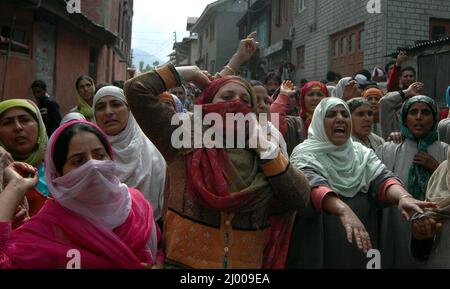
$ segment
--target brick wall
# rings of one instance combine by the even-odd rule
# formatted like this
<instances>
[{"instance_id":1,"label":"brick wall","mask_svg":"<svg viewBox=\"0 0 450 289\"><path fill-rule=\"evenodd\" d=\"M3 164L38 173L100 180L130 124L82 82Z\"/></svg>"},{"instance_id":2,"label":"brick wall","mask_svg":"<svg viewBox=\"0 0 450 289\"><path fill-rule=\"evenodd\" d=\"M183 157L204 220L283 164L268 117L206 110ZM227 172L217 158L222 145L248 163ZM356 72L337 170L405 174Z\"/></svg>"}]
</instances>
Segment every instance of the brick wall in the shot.
<instances>
[{"instance_id":1,"label":"brick wall","mask_svg":"<svg viewBox=\"0 0 450 289\"><path fill-rule=\"evenodd\" d=\"M297 71L296 80L301 78L314 79L323 79L330 66L330 35L364 22L365 32L364 68L371 70L375 66L384 66L390 59L383 56L394 51L399 46L406 46L413 45L415 40L427 40L429 35L429 18L450 18L450 0L415 0L411 1L393 0L381 0L381 14L369 14L366 9L368 0L349 0L343 1L321 0L306 0L306 9L294 16L295 34L293 45L293 59L296 59L295 48L305 44L305 68ZM315 19L314 9L317 9L317 19Z\"/></svg>"}]
</instances>

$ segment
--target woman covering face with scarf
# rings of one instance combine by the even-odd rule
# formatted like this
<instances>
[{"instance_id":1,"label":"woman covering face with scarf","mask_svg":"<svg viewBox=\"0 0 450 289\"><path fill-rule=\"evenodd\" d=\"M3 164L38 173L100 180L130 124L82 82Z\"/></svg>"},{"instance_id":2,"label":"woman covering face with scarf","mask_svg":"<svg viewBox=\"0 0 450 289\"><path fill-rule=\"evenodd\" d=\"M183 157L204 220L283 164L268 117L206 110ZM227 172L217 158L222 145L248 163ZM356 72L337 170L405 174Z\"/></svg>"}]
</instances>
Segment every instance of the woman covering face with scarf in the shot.
<instances>
[{"instance_id":1,"label":"woman covering face with scarf","mask_svg":"<svg viewBox=\"0 0 450 289\"><path fill-rule=\"evenodd\" d=\"M415 198L423 200L425 195L427 185L430 177L437 168L447 157L448 145L438 141L437 130L437 112L435 104L433 100L427 96L419 95L409 99L402 105L400 116L400 130L402 135L405 139L399 144L389 142L378 148L376 152L387 168L391 170L399 176L403 183L407 185L408 190ZM410 231L409 228L409 223L400 218L396 212L391 209L387 209L383 211L382 238L382 250L387 253L390 258L384 258L385 268L419 268L423 265L416 263L410 255L408 248Z\"/></svg>"},{"instance_id":2,"label":"woman covering face with scarf","mask_svg":"<svg viewBox=\"0 0 450 289\"><path fill-rule=\"evenodd\" d=\"M419 206L431 205L416 200L407 193L393 174L384 167L373 151L351 140L351 115L347 104L341 99L332 97L322 100L314 114L309 131L308 139L294 149L291 159L292 164L303 171L309 180L311 188L311 207L297 215L288 260L288 266L295 268L366 268L367 260L365 253L372 248L377 248L378 230L377 207L391 203L398 204L398 210L406 219L410 211L422 212Z\"/></svg>"},{"instance_id":3,"label":"woman covering face with scarf","mask_svg":"<svg viewBox=\"0 0 450 289\"><path fill-rule=\"evenodd\" d=\"M125 84L125 94L133 114L143 130L163 154L169 165L169 191L167 195L165 218L166 266L194 268L283 268L288 246L294 210L301 210L306 204L309 197L309 188L303 175L291 166L276 144L271 142L270 136L261 138L257 147L248 147L248 140L252 141L256 131L260 130L254 114L257 104L256 97L248 83L239 77L224 77L210 82L198 67L184 67L176 68L170 64L132 79ZM216 133L216 144L226 143L226 138L244 131L247 132L243 148L224 148L202 144L196 147L188 146L178 149L171 142L173 132L180 127L171 125L174 108L163 104L159 95L167 89L181 85L181 78L187 82L191 81L204 89L198 99L203 117L185 115L188 122L200 121L206 123L208 118L220 118L222 125L215 123L214 128L204 123L202 132L207 133L210 129L218 133L225 132L225 139ZM237 128L226 123L224 117L228 114L241 113L251 120L249 124Z\"/></svg>"},{"instance_id":4,"label":"woman covering face with scarf","mask_svg":"<svg viewBox=\"0 0 450 289\"><path fill-rule=\"evenodd\" d=\"M69 266L67 255L70 251L78 250L80 256L79 263L73 266L81 268L143 268L145 264L151 266L156 263L158 255L157 245L158 241L158 229L154 221L151 205L145 200L140 192L121 183L115 174L112 149L106 137L100 129L93 124L85 121L72 121L58 128L52 136L46 155L46 177L53 199L47 201L41 211L22 226L11 232L9 220L5 217L6 209L0 210L2 232L10 232L2 237L0 267L7 268L65 268ZM22 163L15 163L6 170L10 179L22 182L26 186L32 186L36 179L36 171L29 167L23 167ZM20 195L8 200L13 203L18 200L21 194L6 190L2 193ZM22 176L30 174L28 178Z\"/></svg>"}]
</instances>

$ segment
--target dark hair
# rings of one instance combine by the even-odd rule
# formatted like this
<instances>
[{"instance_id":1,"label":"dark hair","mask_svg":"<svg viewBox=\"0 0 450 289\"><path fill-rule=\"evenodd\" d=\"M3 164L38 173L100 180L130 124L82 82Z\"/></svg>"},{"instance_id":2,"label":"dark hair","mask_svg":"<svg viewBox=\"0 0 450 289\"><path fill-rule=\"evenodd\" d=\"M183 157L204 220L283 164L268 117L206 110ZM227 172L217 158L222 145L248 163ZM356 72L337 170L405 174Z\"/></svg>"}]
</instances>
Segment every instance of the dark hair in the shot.
<instances>
[{"instance_id":1,"label":"dark hair","mask_svg":"<svg viewBox=\"0 0 450 289\"><path fill-rule=\"evenodd\" d=\"M113 82L113 86L119 87L119 88L123 89L124 87L124 81L120 80L116 80L114 81Z\"/></svg>"},{"instance_id":2,"label":"dark hair","mask_svg":"<svg viewBox=\"0 0 450 289\"><path fill-rule=\"evenodd\" d=\"M35 88L35 87L43 89L45 91L47 90L47 86L45 82L42 80L36 80L32 83L31 88Z\"/></svg>"},{"instance_id":3,"label":"dark hair","mask_svg":"<svg viewBox=\"0 0 450 289\"><path fill-rule=\"evenodd\" d=\"M36 113L25 107L21 106L14 106L16 107L12 107L8 109L7 109L0 114L0 119L1 119L4 113L10 109L14 108L18 108L22 109L26 112L30 114L33 119L37 122L38 126L38 133L39 131L39 121L37 116Z\"/></svg>"},{"instance_id":4,"label":"dark hair","mask_svg":"<svg viewBox=\"0 0 450 289\"><path fill-rule=\"evenodd\" d=\"M416 75L416 71L413 67L409 66L407 67L406 67L401 70L401 74L403 74L403 72L407 71L411 71L414 75L415 77Z\"/></svg>"},{"instance_id":5,"label":"dark hair","mask_svg":"<svg viewBox=\"0 0 450 289\"><path fill-rule=\"evenodd\" d=\"M95 94L96 93L102 88L108 86L113 86L109 83L104 83L97 85L96 88Z\"/></svg>"},{"instance_id":6,"label":"dark hair","mask_svg":"<svg viewBox=\"0 0 450 289\"><path fill-rule=\"evenodd\" d=\"M267 74L264 80L264 84L267 84L269 80L273 79L279 83L281 86L282 81L280 76L276 73L275 72L271 72Z\"/></svg>"},{"instance_id":7,"label":"dark hair","mask_svg":"<svg viewBox=\"0 0 450 289\"><path fill-rule=\"evenodd\" d=\"M66 161L68 152L69 144L73 136L81 132L88 132L96 135L104 147L110 157L112 158L112 153L110 149L109 142L99 130L94 126L90 125L86 123L76 123L66 128L59 136L54 145L54 152L52 158L56 169L58 173L62 174L63 168Z\"/></svg>"},{"instance_id":8,"label":"dark hair","mask_svg":"<svg viewBox=\"0 0 450 289\"><path fill-rule=\"evenodd\" d=\"M337 77L337 73L333 71L328 71L326 75L327 82L332 82L336 81Z\"/></svg>"},{"instance_id":9,"label":"dark hair","mask_svg":"<svg viewBox=\"0 0 450 289\"><path fill-rule=\"evenodd\" d=\"M389 62L385 65L385 71L388 75L389 73L389 67L397 62L393 60Z\"/></svg>"},{"instance_id":10,"label":"dark hair","mask_svg":"<svg viewBox=\"0 0 450 289\"><path fill-rule=\"evenodd\" d=\"M94 81L91 77L86 75L81 75L83 76L78 77L76 81L76 89L78 92L79 85L82 80L87 80L93 85L94 85Z\"/></svg>"},{"instance_id":11,"label":"dark hair","mask_svg":"<svg viewBox=\"0 0 450 289\"><path fill-rule=\"evenodd\" d=\"M372 82L368 84L364 87L364 91L365 90L372 88L376 88L382 90L377 84L378 83Z\"/></svg>"},{"instance_id":12,"label":"dark hair","mask_svg":"<svg viewBox=\"0 0 450 289\"><path fill-rule=\"evenodd\" d=\"M252 87L257 86L263 86L264 88L264 84L261 82L257 80L250 80L249 82Z\"/></svg>"}]
</instances>

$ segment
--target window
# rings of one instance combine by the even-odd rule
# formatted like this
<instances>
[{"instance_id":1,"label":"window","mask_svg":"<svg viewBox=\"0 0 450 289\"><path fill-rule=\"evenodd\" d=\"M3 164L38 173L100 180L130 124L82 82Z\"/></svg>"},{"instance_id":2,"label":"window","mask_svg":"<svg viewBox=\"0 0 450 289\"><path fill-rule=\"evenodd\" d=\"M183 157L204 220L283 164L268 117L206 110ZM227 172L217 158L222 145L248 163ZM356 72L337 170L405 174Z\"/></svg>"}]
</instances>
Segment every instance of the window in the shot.
<instances>
[{"instance_id":1,"label":"window","mask_svg":"<svg viewBox=\"0 0 450 289\"><path fill-rule=\"evenodd\" d=\"M353 32L350 36L349 41L349 51L350 53L354 53L356 48L356 38L354 33Z\"/></svg>"},{"instance_id":2,"label":"window","mask_svg":"<svg viewBox=\"0 0 450 289\"><path fill-rule=\"evenodd\" d=\"M342 75L352 75L359 70L363 69L364 61L364 23L360 23L360 24L347 28L330 35L329 42L329 69L338 72Z\"/></svg>"},{"instance_id":3,"label":"window","mask_svg":"<svg viewBox=\"0 0 450 289\"><path fill-rule=\"evenodd\" d=\"M298 13L299 13L303 11L303 9L304 11L306 7L305 4L306 0L297 0L298 10L297 9Z\"/></svg>"},{"instance_id":4,"label":"window","mask_svg":"<svg viewBox=\"0 0 450 289\"><path fill-rule=\"evenodd\" d=\"M444 38L450 36L450 19L441 19L431 18L430 21L430 39L432 40L436 40Z\"/></svg>"},{"instance_id":5,"label":"window","mask_svg":"<svg viewBox=\"0 0 450 289\"><path fill-rule=\"evenodd\" d=\"M360 50L364 50L365 46L365 31L363 30L362 29L359 33L359 44L358 49Z\"/></svg>"},{"instance_id":6,"label":"window","mask_svg":"<svg viewBox=\"0 0 450 289\"><path fill-rule=\"evenodd\" d=\"M334 55L335 57L339 55L339 41L340 40L336 39L334 41L333 53L333 57Z\"/></svg>"},{"instance_id":7,"label":"window","mask_svg":"<svg viewBox=\"0 0 450 289\"><path fill-rule=\"evenodd\" d=\"M341 49L340 54L342 55L346 54L347 48L347 40L346 36L343 36L341 39Z\"/></svg>"},{"instance_id":8,"label":"window","mask_svg":"<svg viewBox=\"0 0 450 289\"><path fill-rule=\"evenodd\" d=\"M89 76L91 76L96 82L97 76L97 67L98 53L98 49L96 48L91 47L90 49L89 56Z\"/></svg>"},{"instance_id":9,"label":"window","mask_svg":"<svg viewBox=\"0 0 450 289\"><path fill-rule=\"evenodd\" d=\"M431 39L433 40L437 40L443 38L445 38L446 32L445 26L433 26L432 28L431 35Z\"/></svg>"},{"instance_id":10,"label":"window","mask_svg":"<svg viewBox=\"0 0 450 289\"><path fill-rule=\"evenodd\" d=\"M207 40L209 36L209 32L207 28L205 31L205 40L206 42L206 38Z\"/></svg>"},{"instance_id":11,"label":"window","mask_svg":"<svg viewBox=\"0 0 450 289\"><path fill-rule=\"evenodd\" d=\"M275 14L275 22L276 26L280 26L281 22L281 1L283 0L276 0L275 11L274 10Z\"/></svg>"},{"instance_id":12,"label":"window","mask_svg":"<svg viewBox=\"0 0 450 289\"><path fill-rule=\"evenodd\" d=\"M297 67L301 69L304 68L305 56L305 46L299 46L301 47L297 47Z\"/></svg>"},{"instance_id":13,"label":"window","mask_svg":"<svg viewBox=\"0 0 450 289\"><path fill-rule=\"evenodd\" d=\"M287 2L291 0L283 0L283 16L284 22L287 22L288 18L288 9L289 11L288 7L289 3Z\"/></svg>"},{"instance_id":14,"label":"window","mask_svg":"<svg viewBox=\"0 0 450 289\"><path fill-rule=\"evenodd\" d=\"M15 29L12 37L11 36L11 27L9 26L3 26L1 27L0 36L0 50L7 50L9 46L10 38L13 38L12 39L11 51L23 53L28 53L29 51L28 39L26 31L22 29L18 28Z\"/></svg>"},{"instance_id":15,"label":"window","mask_svg":"<svg viewBox=\"0 0 450 289\"><path fill-rule=\"evenodd\" d=\"M210 32L210 42L214 41L215 35L215 30L214 23L211 23L210 26L210 30L209 28Z\"/></svg>"}]
</instances>

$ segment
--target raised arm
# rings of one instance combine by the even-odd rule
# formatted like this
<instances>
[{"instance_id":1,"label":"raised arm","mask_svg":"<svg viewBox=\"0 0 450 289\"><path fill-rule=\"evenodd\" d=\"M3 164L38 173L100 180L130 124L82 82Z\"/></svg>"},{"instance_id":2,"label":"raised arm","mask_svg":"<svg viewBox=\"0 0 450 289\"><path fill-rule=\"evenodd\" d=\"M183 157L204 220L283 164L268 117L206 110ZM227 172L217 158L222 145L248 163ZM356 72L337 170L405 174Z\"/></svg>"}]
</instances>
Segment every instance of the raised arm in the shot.
<instances>
[{"instance_id":1,"label":"raised arm","mask_svg":"<svg viewBox=\"0 0 450 289\"><path fill-rule=\"evenodd\" d=\"M171 125L171 121L175 111L172 106L164 105L161 101L160 94L169 89L180 86L183 79L187 82L191 81L201 87L209 82L206 76L201 72L199 68L194 66L176 68L171 64L156 68L158 69L140 75L129 80L125 84L124 91L131 110L135 118L143 131L155 145L165 158L167 162L171 162L178 152L172 145L171 140L172 133L177 127L177 125Z\"/></svg>"},{"instance_id":2,"label":"raised arm","mask_svg":"<svg viewBox=\"0 0 450 289\"><path fill-rule=\"evenodd\" d=\"M228 63L224 67L219 74L222 76L229 75L234 75L238 72L241 65L249 60L258 48L259 44L255 39L257 32L251 32L246 38L241 40L237 50Z\"/></svg>"}]
</instances>

